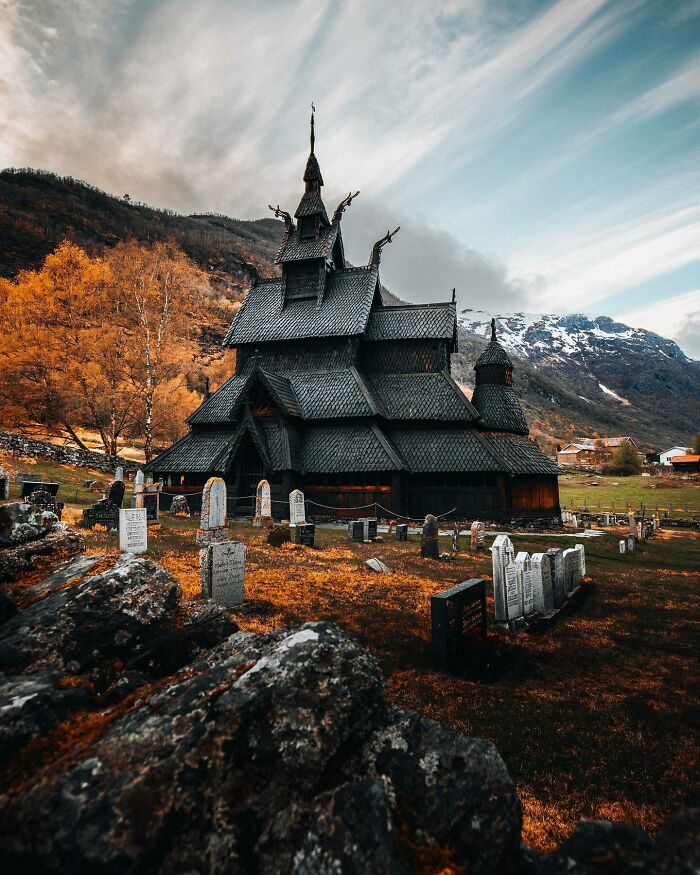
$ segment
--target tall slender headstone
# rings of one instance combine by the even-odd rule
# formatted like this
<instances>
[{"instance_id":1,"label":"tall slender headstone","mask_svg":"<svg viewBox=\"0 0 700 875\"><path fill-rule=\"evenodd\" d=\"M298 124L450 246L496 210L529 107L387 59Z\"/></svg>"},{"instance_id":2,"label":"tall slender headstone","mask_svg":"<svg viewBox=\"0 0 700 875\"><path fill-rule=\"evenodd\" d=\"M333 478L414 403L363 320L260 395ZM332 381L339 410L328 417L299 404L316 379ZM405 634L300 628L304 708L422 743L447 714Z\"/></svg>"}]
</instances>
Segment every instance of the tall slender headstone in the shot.
<instances>
[{"instance_id":1,"label":"tall slender headstone","mask_svg":"<svg viewBox=\"0 0 700 875\"><path fill-rule=\"evenodd\" d=\"M124 479L124 471L122 466L118 466L115 471L115 473L114 477L115 481L123 481Z\"/></svg>"},{"instance_id":2,"label":"tall slender headstone","mask_svg":"<svg viewBox=\"0 0 700 875\"><path fill-rule=\"evenodd\" d=\"M623 539L619 541L619 553L622 555L626 554L626 541Z\"/></svg>"},{"instance_id":3,"label":"tall slender headstone","mask_svg":"<svg viewBox=\"0 0 700 875\"><path fill-rule=\"evenodd\" d=\"M568 548L563 551L564 590L567 597L577 588L580 582L579 559L579 552L574 548Z\"/></svg>"},{"instance_id":4,"label":"tall slender headstone","mask_svg":"<svg viewBox=\"0 0 700 875\"><path fill-rule=\"evenodd\" d=\"M631 510L628 514L629 535L636 538L638 532L636 518L635 514Z\"/></svg>"},{"instance_id":5,"label":"tall slender headstone","mask_svg":"<svg viewBox=\"0 0 700 875\"><path fill-rule=\"evenodd\" d=\"M478 551L483 550L485 542L485 526L483 522L477 520L472 523L470 530L471 542L470 546L472 551Z\"/></svg>"},{"instance_id":6,"label":"tall slender headstone","mask_svg":"<svg viewBox=\"0 0 700 875\"><path fill-rule=\"evenodd\" d=\"M258 483L256 491L256 510L253 525L257 527L272 528L272 522L271 494L269 483L265 478Z\"/></svg>"},{"instance_id":7,"label":"tall slender headstone","mask_svg":"<svg viewBox=\"0 0 700 875\"><path fill-rule=\"evenodd\" d=\"M585 548L583 544L579 543L575 545L575 547L579 554L579 565L580 577L582 578L586 576L586 567Z\"/></svg>"},{"instance_id":8,"label":"tall slender headstone","mask_svg":"<svg viewBox=\"0 0 700 875\"><path fill-rule=\"evenodd\" d=\"M545 553L532 553L531 560L531 566L533 597L533 605L534 613L548 614L554 609L554 601L550 562Z\"/></svg>"},{"instance_id":9,"label":"tall slender headstone","mask_svg":"<svg viewBox=\"0 0 700 875\"><path fill-rule=\"evenodd\" d=\"M492 559L495 615L496 622L506 622L508 618L506 606L506 584L505 569L512 561L515 555L513 544L507 535L497 535L491 547Z\"/></svg>"},{"instance_id":10,"label":"tall slender headstone","mask_svg":"<svg viewBox=\"0 0 700 875\"><path fill-rule=\"evenodd\" d=\"M439 545L438 534L439 534L437 518L433 514L429 514L425 517L421 540L421 557L439 560Z\"/></svg>"},{"instance_id":11,"label":"tall slender headstone","mask_svg":"<svg viewBox=\"0 0 700 875\"><path fill-rule=\"evenodd\" d=\"M304 493L297 489L289 493L290 526L305 525L306 523Z\"/></svg>"},{"instance_id":12,"label":"tall slender headstone","mask_svg":"<svg viewBox=\"0 0 700 875\"><path fill-rule=\"evenodd\" d=\"M522 551L517 554L514 564L520 569L521 574L523 605L523 615L527 617L534 612L534 597L530 556L527 552Z\"/></svg>"},{"instance_id":13,"label":"tall slender headstone","mask_svg":"<svg viewBox=\"0 0 700 875\"><path fill-rule=\"evenodd\" d=\"M196 544L207 545L216 542L222 542L227 540L227 494L226 485L223 479L218 477L212 477L206 483L203 491L200 521L200 527L196 536Z\"/></svg>"},{"instance_id":14,"label":"tall slender headstone","mask_svg":"<svg viewBox=\"0 0 700 875\"><path fill-rule=\"evenodd\" d=\"M546 554L549 559L553 589L554 601L554 607L558 608L564 603L566 596L564 578L563 551L559 548L550 548Z\"/></svg>"},{"instance_id":15,"label":"tall slender headstone","mask_svg":"<svg viewBox=\"0 0 700 875\"><path fill-rule=\"evenodd\" d=\"M635 548L636 539L634 535L629 534L627 538L627 551L630 553L634 552Z\"/></svg>"},{"instance_id":16,"label":"tall slender headstone","mask_svg":"<svg viewBox=\"0 0 700 875\"><path fill-rule=\"evenodd\" d=\"M134 480L133 498L134 498L133 506L137 508L144 508L144 498L143 498L145 490L144 479L145 481L143 469L139 469L136 474Z\"/></svg>"},{"instance_id":17,"label":"tall slender headstone","mask_svg":"<svg viewBox=\"0 0 700 875\"><path fill-rule=\"evenodd\" d=\"M511 623L523 617L523 602L522 571L514 562L507 565L505 571L506 618L507 622Z\"/></svg>"},{"instance_id":18,"label":"tall slender headstone","mask_svg":"<svg viewBox=\"0 0 700 875\"><path fill-rule=\"evenodd\" d=\"M460 551L460 529L459 525L455 525L452 534L452 550L456 553Z\"/></svg>"}]
</instances>

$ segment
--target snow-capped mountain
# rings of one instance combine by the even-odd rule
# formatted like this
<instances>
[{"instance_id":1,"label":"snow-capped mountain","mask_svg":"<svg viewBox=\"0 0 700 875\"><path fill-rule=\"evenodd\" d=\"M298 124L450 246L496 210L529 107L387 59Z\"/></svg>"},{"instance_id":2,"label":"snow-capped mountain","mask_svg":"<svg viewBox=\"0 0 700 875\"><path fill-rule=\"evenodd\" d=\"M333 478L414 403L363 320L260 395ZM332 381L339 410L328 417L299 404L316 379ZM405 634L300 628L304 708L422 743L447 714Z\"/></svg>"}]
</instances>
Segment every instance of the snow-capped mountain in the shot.
<instances>
[{"instance_id":1,"label":"snow-capped mountain","mask_svg":"<svg viewBox=\"0 0 700 875\"><path fill-rule=\"evenodd\" d=\"M595 430L603 434L629 434L646 446L660 448L678 438L686 443L700 427L700 363L689 359L675 342L643 329L633 328L603 316L535 314L523 313L491 314L481 310L464 309L459 314L462 353L456 363L460 378L469 385L473 381L470 361L490 335L492 314L496 319L498 339L516 361L516 383L534 426L560 443L576 433Z\"/></svg>"}]
</instances>

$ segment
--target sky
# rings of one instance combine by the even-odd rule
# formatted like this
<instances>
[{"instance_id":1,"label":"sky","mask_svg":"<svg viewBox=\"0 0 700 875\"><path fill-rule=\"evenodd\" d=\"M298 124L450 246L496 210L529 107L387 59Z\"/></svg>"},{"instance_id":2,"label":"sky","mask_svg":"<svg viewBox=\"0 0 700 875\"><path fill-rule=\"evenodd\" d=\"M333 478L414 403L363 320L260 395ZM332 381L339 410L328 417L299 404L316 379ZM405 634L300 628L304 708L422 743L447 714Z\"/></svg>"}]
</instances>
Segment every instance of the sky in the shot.
<instances>
[{"instance_id":1,"label":"sky","mask_svg":"<svg viewBox=\"0 0 700 875\"><path fill-rule=\"evenodd\" d=\"M40 168L80 178L109 192L182 212L219 212L244 219L269 216L268 203L294 211L301 194L311 101L316 105L316 151L325 181L323 193L329 211L351 190L361 192L342 219L346 256L354 263L365 263L375 240L398 225L402 229L382 255L382 282L410 302L448 300L456 286L459 306L501 313L516 311L607 315L676 339L688 354L700 360L700 0L273 0L0 0L0 166Z\"/></svg>"}]
</instances>

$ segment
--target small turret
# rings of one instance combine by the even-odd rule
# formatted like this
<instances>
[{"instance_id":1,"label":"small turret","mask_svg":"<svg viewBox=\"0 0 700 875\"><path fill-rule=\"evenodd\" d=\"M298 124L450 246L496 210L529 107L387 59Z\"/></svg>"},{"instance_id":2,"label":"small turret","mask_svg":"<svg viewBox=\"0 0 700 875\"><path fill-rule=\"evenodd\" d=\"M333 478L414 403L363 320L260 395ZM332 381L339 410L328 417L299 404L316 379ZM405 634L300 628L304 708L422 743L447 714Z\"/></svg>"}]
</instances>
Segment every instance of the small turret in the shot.
<instances>
[{"instance_id":1,"label":"small turret","mask_svg":"<svg viewBox=\"0 0 700 875\"><path fill-rule=\"evenodd\" d=\"M475 364L475 388L472 399L472 403L480 413L480 426L483 430L512 432L527 435L529 430L517 397L512 387L513 377L513 363L503 347L498 341L496 333L496 319L491 320L491 340L478 358Z\"/></svg>"}]
</instances>

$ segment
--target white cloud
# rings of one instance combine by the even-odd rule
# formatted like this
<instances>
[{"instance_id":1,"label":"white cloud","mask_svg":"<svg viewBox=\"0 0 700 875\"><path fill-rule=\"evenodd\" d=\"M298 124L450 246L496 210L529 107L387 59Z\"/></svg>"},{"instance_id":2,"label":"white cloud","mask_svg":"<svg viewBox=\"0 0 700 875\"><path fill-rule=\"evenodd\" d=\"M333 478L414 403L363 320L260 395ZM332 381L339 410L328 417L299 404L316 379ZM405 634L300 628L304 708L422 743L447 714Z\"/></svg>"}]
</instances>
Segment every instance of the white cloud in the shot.
<instances>
[{"instance_id":1,"label":"white cloud","mask_svg":"<svg viewBox=\"0 0 700 875\"><path fill-rule=\"evenodd\" d=\"M631 310L619 317L621 321L636 327L644 328L666 337L674 339L689 356L700 360L700 288L685 293L661 299L649 305Z\"/></svg>"}]
</instances>

